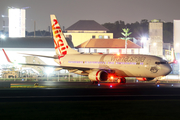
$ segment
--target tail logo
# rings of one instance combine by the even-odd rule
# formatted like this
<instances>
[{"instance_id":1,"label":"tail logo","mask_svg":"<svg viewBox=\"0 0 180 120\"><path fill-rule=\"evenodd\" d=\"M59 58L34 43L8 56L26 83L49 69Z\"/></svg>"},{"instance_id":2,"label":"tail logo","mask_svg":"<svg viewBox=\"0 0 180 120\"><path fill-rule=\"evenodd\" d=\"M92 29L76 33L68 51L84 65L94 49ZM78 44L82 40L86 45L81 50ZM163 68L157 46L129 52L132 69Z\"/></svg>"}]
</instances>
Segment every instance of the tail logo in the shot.
<instances>
[{"instance_id":1,"label":"tail logo","mask_svg":"<svg viewBox=\"0 0 180 120\"><path fill-rule=\"evenodd\" d=\"M60 33L62 32L60 26L56 24L58 24L58 23L57 19L55 19L53 20L54 24L52 26L53 34L55 38L54 39L55 49L58 50L58 51L60 55L59 56L58 55L59 59L63 57L67 54L68 45L65 45L63 42L62 37L61 39L61 34Z\"/></svg>"}]
</instances>

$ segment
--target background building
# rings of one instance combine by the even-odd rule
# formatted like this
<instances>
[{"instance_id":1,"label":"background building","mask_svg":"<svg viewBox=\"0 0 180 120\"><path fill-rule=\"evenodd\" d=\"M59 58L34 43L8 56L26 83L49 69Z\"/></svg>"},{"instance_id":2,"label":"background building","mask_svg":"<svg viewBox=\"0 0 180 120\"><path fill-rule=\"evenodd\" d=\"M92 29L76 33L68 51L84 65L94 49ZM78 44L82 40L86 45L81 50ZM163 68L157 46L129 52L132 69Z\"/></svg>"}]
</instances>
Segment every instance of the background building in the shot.
<instances>
[{"instance_id":1,"label":"background building","mask_svg":"<svg viewBox=\"0 0 180 120\"><path fill-rule=\"evenodd\" d=\"M114 54L118 53L125 54L126 50L125 49L125 40L119 39L90 39L75 48L78 48L79 52L88 53L97 53L110 54ZM142 48L138 45L129 40L126 42L128 43L127 46L127 54L140 54L140 49Z\"/></svg>"},{"instance_id":2,"label":"background building","mask_svg":"<svg viewBox=\"0 0 180 120\"><path fill-rule=\"evenodd\" d=\"M26 16L25 11L26 13L25 9L11 8L13 9L9 9L9 16L8 14L9 18L9 37L25 37L25 14Z\"/></svg>"},{"instance_id":3,"label":"background building","mask_svg":"<svg viewBox=\"0 0 180 120\"><path fill-rule=\"evenodd\" d=\"M90 38L98 39L96 38L103 39L112 39L113 37L113 33L107 33L108 30L109 32L109 30L95 21L93 20L81 20L77 22L72 25L66 29L67 33L65 33L65 36L70 38L71 40L72 38L72 41L75 47L86 41L92 39Z\"/></svg>"},{"instance_id":4,"label":"background building","mask_svg":"<svg viewBox=\"0 0 180 120\"><path fill-rule=\"evenodd\" d=\"M149 43L150 47L150 54L152 55L163 56L163 23L159 20L155 20L157 19L153 20L149 23L149 33L150 45Z\"/></svg>"},{"instance_id":5,"label":"background building","mask_svg":"<svg viewBox=\"0 0 180 120\"><path fill-rule=\"evenodd\" d=\"M174 49L176 53L180 53L180 20L174 20Z\"/></svg>"},{"instance_id":6,"label":"background building","mask_svg":"<svg viewBox=\"0 0 180 120\"><path fill-rule=\"evenodd\" d=\"M180 20L174 20L174 48L176 56L177 61L178 59L178 64L175 64L171 67L173 67L173 73L175 74L179 74L180 72L180 67L179 69L180 65L179 67L180 57Z\"/></svg>"}]
</instances>

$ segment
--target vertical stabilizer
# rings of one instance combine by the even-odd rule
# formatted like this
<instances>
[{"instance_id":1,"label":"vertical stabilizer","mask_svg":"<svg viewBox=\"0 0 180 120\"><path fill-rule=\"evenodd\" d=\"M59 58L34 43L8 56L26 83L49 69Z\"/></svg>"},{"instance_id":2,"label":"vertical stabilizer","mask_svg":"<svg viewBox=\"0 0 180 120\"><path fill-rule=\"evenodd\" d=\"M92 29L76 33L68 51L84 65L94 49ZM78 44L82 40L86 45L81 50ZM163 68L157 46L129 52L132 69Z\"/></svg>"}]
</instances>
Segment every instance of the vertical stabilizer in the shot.
<instances>
[{"instance_id":1,"label":"vertical stabilizer","mask_svg":"<svg viewBox=\"0 0 180 120\"><path fill-rule=\"evenodd\" d=\"M59 57L60 58L64 57L66 54L77 54L78 52L70 47L67 43L67 42L60 26L59 25L59 24L55 16L56 15L50 15L52 28L54 43L55 48L56 52L56 53Z\"/></svg>"}]
</instances>

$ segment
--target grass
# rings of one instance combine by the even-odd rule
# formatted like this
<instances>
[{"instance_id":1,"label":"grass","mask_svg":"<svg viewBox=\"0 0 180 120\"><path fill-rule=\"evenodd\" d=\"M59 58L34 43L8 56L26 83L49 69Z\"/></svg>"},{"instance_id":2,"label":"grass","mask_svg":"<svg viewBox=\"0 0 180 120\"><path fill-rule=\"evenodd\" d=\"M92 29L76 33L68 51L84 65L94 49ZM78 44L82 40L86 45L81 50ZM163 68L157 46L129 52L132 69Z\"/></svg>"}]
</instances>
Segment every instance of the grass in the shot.
<instances>
[{"instance_id":1,"label":"grass","mask_svg":"<svg viewBox=\"0 0 180 120\"><path fill-rule=\"evenodd\" d=\"M179 120L180 114L179 115L180 101L178 100L129 100L123 101L125 100L122 100L118 101L74 101L52 102L18 102L14 102L0 103L0 116L1 120L7 120L11 119L16 120L53 120L57 119L66 120L102 120L100 119L107 120L158 120L156 119L165 120Z\"/></svg>"}]
</instances>

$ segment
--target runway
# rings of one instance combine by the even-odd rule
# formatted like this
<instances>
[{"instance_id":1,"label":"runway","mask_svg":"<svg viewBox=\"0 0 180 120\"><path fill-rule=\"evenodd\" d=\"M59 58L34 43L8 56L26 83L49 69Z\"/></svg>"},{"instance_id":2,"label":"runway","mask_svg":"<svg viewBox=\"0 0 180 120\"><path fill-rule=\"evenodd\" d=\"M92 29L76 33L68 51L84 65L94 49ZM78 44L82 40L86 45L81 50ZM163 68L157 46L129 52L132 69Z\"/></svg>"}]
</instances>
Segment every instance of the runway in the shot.
<instances>
[{"instance_id":1,"label":"runway","mask_svg":"<svg viewBox=\"0 0 180 120\"><path fill-rule=\"evenodd\" d=\"M128 83L124 84L112 83L102 83L94 85L90 83L81 83L73 82L75 83L67 82L39 82L39 85L46 85L47 88L16 88L4 89L0 89L0 100L1 102L24 101L82 101L103 100L145 100L172 99L180 99L180 84L178 83L173 83L175 84L169 83L157 84L157 85L153 83ZM33 84L37 82L14 82L10 84L13 85L22 85L35 85ZM48 88L48 85L52 87ZM52 86L56 86L53 89Z\"/></svg>"}]
</instances>

